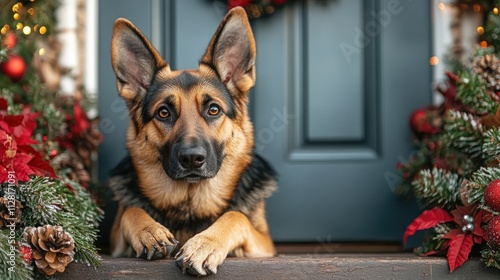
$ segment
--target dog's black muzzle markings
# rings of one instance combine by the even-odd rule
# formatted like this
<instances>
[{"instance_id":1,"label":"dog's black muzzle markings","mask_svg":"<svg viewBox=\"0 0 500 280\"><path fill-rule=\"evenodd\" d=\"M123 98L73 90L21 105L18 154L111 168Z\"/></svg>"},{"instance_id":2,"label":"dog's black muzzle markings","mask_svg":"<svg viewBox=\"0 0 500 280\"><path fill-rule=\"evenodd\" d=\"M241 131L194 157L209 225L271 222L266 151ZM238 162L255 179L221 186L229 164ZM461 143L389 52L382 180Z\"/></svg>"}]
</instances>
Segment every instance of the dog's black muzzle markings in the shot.
<instances>
[{"instance_id":1,"label":"dog's black muzzle markings","mask_svg":"<svg viewBox=\"0 0 500 280\"><path fill-rule=\"evenodd\" d=\"M163 150L164 154L169 155L163 162L164 169L171 178L175 180L185 180L191 182L197 182L201 180L214 177L217 173L220 167L222 161L221 156L222 153L210 142L205 140L193 140L189 141L179 140L169 148L167 144Z\"/></svg>"}]
</instances>

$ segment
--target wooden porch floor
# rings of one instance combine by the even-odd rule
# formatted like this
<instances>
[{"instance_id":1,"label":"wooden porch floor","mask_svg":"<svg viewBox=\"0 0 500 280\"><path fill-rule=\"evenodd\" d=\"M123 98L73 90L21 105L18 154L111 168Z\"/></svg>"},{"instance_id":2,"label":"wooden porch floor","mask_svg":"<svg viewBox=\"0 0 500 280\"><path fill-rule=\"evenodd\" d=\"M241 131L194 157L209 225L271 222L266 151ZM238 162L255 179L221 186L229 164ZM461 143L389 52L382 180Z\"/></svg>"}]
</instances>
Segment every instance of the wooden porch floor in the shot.
<instances>
[{"instance_id":1,"label":"wooden porch floor","mask_svg":"<svg viewBox=\"0 0 500 280\"><path fill-rule=\"evenodd\" d=\"M219 269L218 274L205 277L209 279L287 279L394 279L479 279L483 280L492 279L500 279L500 270L486 269L478 259L472 259L450 274L445 257L418 257L410 253L383 253L360 254L356 253L340 254L281 254L274 258L254 259L228 258ZM66 271L56 279L142 279L195 279L188 275L183 275L173 260L146 261L141 259L128 259L122 258L114 259L104 255L103 265L97 269L73 262Z\"/></svg>"}]
</instances>

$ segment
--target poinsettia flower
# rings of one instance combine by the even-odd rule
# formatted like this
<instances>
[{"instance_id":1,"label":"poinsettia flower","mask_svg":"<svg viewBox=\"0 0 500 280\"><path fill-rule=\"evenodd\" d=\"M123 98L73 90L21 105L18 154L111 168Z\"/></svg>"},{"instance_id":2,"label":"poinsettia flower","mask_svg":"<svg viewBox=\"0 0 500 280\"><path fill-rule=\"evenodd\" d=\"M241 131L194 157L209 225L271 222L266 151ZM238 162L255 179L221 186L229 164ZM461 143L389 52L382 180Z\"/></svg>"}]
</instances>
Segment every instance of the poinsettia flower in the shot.
<instances>
[{"instance_id":1,"label":"poinsettia flower","mask_svg":"<svg viewBox=\"0 0 500 280\"><path fill-rule=\"evenodd\" d=\"M42 155L30 145L38 143L32 138L36 125L35 119L40 115L37 113L32 113L28 106L23 109L21 115L8 115L6 112L6 106L4 98L0 103L0 184L8 181L9 172L14 172L16 185L19 181L30 181L29 175L42 176L56 178L55 172L48 162L43 159Z\"/></svg>"},{"instance_id":2,"label":"poinsettia flower","mask_svg":"<svg viewBox=\"0 0 500 280\"><path fill-rule=\"evenodd\" d=\"M443 247L442 250L448 249L447 256L450 272L461 266L467 260L474 243L480 244L486 239L481 224L486 222L492 218L492 214L487 211L478 209L476 206L462 206L458 205L455 210L451 211L451 214L444 210L438 207L425 211L410 224L405 231L404 238L405 244L407 238L419 230L434 228L441 223L449 223L453 222L456 226L441 238L448 240ZM437 251L430 251L426 255L438 253Z\"/></svg>"},{"instance_id":3,"label":"poinsettia flower","mask_svg":"<svg viewBox=\"0 0 500 280\"><path fill-rule=\"evenodd\" d=\"M453 221L458 225L459 228L453 229L444 236L442 237L445 239L451 239L455 236L462 233L466 232L471 234L474 238L474 242L478 244L482 243L484 233L480 223L487 221L483 221L483 215L489 213L484 210L479 210L473 205L468 206L457 206L456 210L450 211L453 217ZM467 217L466 216L472 217L474 218L468 221L463 217ZM466 227L471 224L472 226L470 230ZM486 219L489 215L485 215Z\"/></svg>"},{"instance_id":4,"label":"poinsettia flower","mask_svg":"<svg viewBox=\"0 0 500 280\"><path fill-rule=\"evenodd\" d=\"M450 240L445 244L445 248L449 247L447 256L450 272L459 267L467 260L474 243L481 244L484 239L484 233L480 223L486 222L491 217L490 213L484 210L478 210L476 206L472 205L467 206L457 206L455 210L451 211L454 221L458 227L450 231L441 238Z\"/></svg>"}]
</instances>

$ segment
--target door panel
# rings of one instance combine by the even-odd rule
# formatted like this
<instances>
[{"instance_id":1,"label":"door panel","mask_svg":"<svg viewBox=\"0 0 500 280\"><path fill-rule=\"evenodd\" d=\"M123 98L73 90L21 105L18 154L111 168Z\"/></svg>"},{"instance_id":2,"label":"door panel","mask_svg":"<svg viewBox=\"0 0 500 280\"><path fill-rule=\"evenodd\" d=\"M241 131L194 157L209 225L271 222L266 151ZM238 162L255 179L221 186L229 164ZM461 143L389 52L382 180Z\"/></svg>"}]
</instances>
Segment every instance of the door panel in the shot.
<instances>
[{"instance_id":1,"label":"door panel","mask_svg":"<svg viewBox=\"0 0 500 280\"><path fill-rule=\"evenodd\" d=\"M407 118L411 111L431 101L431 70L428 60L431 55L430 1L364 0L334 0L322 5L315 1L305 1L288 6L269 17L253 21L252 25L257 44L257 84L251 92L251 112L255 127L256 151L268 159L279 173L279 189L268 201L267 214L274 241L308 242L329 241L399 241L406 226L418 213L417 207L401 200L391 192L398 178L394 163L409 156L412 148ZM151 36L174 69L195 68L223 15L225 7L216 1L163 1L159 0L137 1L108 0L99 2L100 11L109 13L100 17L101 58L100 100L101 118L110 118L116 129L106 134L105 142L101 147L101 179L123 153L123 130L127 123L117 102L113 76L109 63L109 40L112 18L119 16L133 17L138 20L144 33ZM126 6L140 2L142 7Z\"/></svg>"},{"instance_id":2,"label":"door panel","mask_svg":"<svg viewBox=\"0 0 500 280\"><path fill-rule=\"evenodd\" d=\"M352 31L346 26L363 26L363 0L348 1L340 1L329 4L326 8L321 5L310 5L298 10L299 14L292 15L294 22L301 25L302 29L296 29L297 25L292 26L293 34L300 37L300 43L296 46L298 53L303 55L301 63L296 67L303 69L302 76L294 77L303 81L303 91L299 92L304 95L304 103L302 107L304 111L304 140L309 143L357 141L364 140L364 102L363 93L364 77L363 73L364 65L363 54L358 55L348 61L338 47L342 43L352 39ZM288 63L292 64L298 62L293 56ZM349 118L348 122L334 120L343 120Z\"/></svg>"}]
</instances>

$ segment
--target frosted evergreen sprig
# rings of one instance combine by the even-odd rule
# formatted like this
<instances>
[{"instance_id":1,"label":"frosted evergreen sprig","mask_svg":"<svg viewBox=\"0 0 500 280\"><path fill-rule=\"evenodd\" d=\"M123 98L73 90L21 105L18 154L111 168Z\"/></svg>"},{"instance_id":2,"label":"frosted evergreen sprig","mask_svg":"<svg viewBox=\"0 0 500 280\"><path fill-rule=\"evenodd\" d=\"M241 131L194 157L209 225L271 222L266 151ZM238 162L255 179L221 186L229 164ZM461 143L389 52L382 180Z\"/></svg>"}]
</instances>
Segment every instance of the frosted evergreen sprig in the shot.
<instances>
[{"instance_id":1,"label":"frosted evergreen sprig","mask_svg":"<svg viewBox=\"0 0 500 280\"><path fill-rule=\"evenodd\" d=\"M463 71L459 76L461 81L457 85L457 99L464 105L471 108L478 114L490 113L495 114L498 104L488 95L486 86L485 82L481 79L479 75L471 71Z\"/></svg>"},{"instance_id":2,"label":"frosted evergreen sprig","mask_svg":"<svg viewBox=\"0 0 500 280\"><path fill-rule=\"evenodd\" d=\"M432 170L426 169L420 171L419 175L412 183L414 196L426 206L431 207L440 207L446 209L454 209L459 198L459 190L461 179L458 175L449 171L443 169L433 168Z\"/></svg>"},{"instance_id":3,"label":"frosted evergreen sprig","mask_svg":"<svg viewBox=\"0 0 500 280\"><path fill-rule=\"evenodd\" d=\"M482 155L483 137L483 127L476 117L468 113L452 110L448 110L445 116L444 133L442 139L445 146L453 147L468 153L472 157L479 157Z\"/></svg>"}]
</instances>

